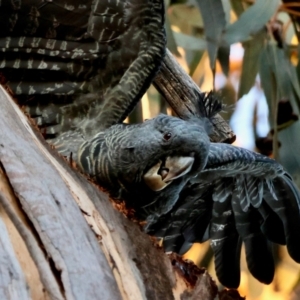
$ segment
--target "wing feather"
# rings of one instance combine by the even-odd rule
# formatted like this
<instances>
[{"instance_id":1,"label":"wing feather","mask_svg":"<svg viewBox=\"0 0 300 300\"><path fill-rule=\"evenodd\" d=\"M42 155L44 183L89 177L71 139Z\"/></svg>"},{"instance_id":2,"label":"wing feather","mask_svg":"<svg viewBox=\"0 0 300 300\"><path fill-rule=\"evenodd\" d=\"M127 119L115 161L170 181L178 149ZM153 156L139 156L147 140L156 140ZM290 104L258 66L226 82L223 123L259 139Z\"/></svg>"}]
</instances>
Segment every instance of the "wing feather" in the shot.
<instances>
[{"instance_id":1,"label":"wing feather","mask_svg":"<svg viewBox=\"0 0 300 300\"><path fill-rule=\"evenodd\" d=\"M177 210L183 212L177 215L183 220L176 223L176 239L181 245L174 243L168 250L182 248L186 243L190 244L196 241L203 241L208 228L212 247L215 257L215 265L218 278L226 287L238 287L240 279L240 270L239 261L242 241L245 246L247 264L252 275L260 281L268 284L273 280L274 272L274 262L272 254L272 243L286 245L290 255L296 262L300 262L300 193L291 178L277 162L267 157L247 150L224 144L211 144L208 160L205 168L197 176L190 179L191 184L186 186L176 205L164 220L165 227L171 228ZM200 216L210 216L208 220L200 222ZM205 213L204 209L211 209L211 214ZM202 198L202 202L195 200ZM162 231L160 237L165 236ZM199 219L194 215L199 214ZM201 214L199 207L202 207Z\"/></svg>"},{"instance_id":2,"label":"wing feather","mask_svg":"<svg viewBox=\"0 0 300 300\"><path fill-rule=\"evenodd\" d=\"M235 223L230 201L223 202L214 202L210 230L210 237L211 239L210 244L214 253L214 259L216 271L219 281L224 285L231 288L238 288L240 281L240 262L241 244L241 240L235 227Z\"/></svg>"}]
</instances>

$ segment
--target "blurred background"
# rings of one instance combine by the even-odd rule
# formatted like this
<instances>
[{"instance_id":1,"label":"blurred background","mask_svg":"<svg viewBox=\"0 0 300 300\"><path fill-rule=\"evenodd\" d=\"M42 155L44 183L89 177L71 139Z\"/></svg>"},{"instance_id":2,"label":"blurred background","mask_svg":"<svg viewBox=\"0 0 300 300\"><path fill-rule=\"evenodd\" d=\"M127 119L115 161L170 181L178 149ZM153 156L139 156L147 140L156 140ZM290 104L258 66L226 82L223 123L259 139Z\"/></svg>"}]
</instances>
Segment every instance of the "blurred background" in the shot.
<instances>
[{"instance_id":1,"label":"blurred background","mask_svg":"<svg viewBox=\"0 0 300 300\"><path fill-rule=\"evenodd\" d=\"M202 91L214 90L227 106L222 115L230 124L237 137L234 144L252 150L256 151L277 159L293 177L300 189L300 124L298 120L300 104L300 87L299 83L300 71L299 55L300 25L300 4L296 1L262 0L193 0L168 1L166 3L166 17L167 45L180 64L199 86ZM241 284L239 289L241 296L247 296L248 300L288 299L293 300L300 299L300 266L293 261L287 253L285 247L274 247L276 262L276 274L273 283L268 286L261 284L248 273L243 252L241 264L242 276ZM130 117L128 122L138 122L155 116L160 112L174 114L170 108L152 86ZM200 266L206 267L216 281L212 254L208 242L204 244L195 244L185 257L192 260Z\"/></svg>"}]
</instances>

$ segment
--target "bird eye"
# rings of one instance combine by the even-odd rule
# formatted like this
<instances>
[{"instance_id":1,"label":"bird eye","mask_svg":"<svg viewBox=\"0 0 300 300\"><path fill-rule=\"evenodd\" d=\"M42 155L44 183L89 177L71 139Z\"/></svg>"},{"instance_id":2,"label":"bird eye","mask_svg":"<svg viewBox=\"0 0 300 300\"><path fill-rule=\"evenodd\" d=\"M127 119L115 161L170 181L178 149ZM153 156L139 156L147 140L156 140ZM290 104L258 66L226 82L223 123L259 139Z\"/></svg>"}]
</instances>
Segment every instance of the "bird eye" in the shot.
<instances>
[{"instance_id":1,"label":"bird eye","mask_svg":"<svg viewBox=\"0 0 300 300\"><path fill-rule=\"evenodd\" d=\"M163 137L165 140L169 140L172 136L173 135L169 132L166 133L166 135L165 133Z\"/></svg>"}]
</instances>

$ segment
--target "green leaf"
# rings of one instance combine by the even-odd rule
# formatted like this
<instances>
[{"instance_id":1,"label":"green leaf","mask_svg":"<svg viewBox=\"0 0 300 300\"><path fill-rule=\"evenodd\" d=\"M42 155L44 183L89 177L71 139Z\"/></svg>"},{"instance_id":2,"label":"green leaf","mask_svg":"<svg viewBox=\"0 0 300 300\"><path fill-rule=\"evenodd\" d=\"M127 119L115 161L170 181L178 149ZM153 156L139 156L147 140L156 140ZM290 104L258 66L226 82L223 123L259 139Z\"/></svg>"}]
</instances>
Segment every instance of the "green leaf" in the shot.
<instances>
[{"instance_id":1,"label":"green leaf","mask_svg":"<svg viewBox=\"0 0 300 300\"><path fill-rule=\"evenodd\" d=\"M276 119L275 112L276 112L274 104L276 103L277 105L277 84L275 75L273 71L273 67L272 65L273 61L269 54L267 47L266 47L262 49L260 57L259 67L259 71L261 82L262 87L264 91L266 97L270 112L270 116L269 114L271 124L273 125Z\"/></svg>"},{"instance_id":2,"label":"green leaf","mask_svg":"<svg viewBox=\"0 0 300 300\"><path fill-rule=\"evenodd\" d=\"M263 28L270 18L274 15L278 8L280 1L278 0L256 0L255 4L254 4L242 14L238 20L227 28L224 35L224 40L229 44L246 41L251 37L249 36L256 33Z\"/></svg>"},{"instance_id":3,"label":"green leaf","mask_svg":"<svg viewBox=\"0 0 300 300\"><path fill-rule=\"evenodd\" d=\"M295 68L290 61L284 49L279 48L274 44L269 44L268 46L270 54L273 54L273 64L278 86L280 99L283 98L287 98L290 100L300 99L300 87Z\"/></svg>"},{"instance_id":4,"label":"green leaf","mask_svg":"<svg viewBox=\"0 0 300 300\"><path fill-rule=\"evenodd\" d=\"M218 50L220 46L222 34L226 24L225 14L221 0L196 0L197 5L198 4L204 23L205 34L207 42L207 47L210 60L210 66L213 71L215 70L215 65L217 57Z\"/></svg>"},{"instance_id":5,"label":"green leaf","mask_svg":"<svg viewBox=\"0 0 300 300\"><path fill-rule=\"evenodd\" d=\"M189 68L190 70L189 74L191 77L197 67L203 55L204 51L195 51L194 54L194 56L192 60L189 65Z\"/></svg>"},{"instance_id":6,"label":"green leaf","mask_svg":"<svg viewBox=\"0 0 300 300\"><path fill-rule=\"evenodd\" d=\"M180 57L181 56L177 49L177 45L175 39L173 35L173 32L170 25L169 18L170 17L166 16L165 27L167 39L167 48L175 55Z\"/></svg>"},{"instance_id":7,"label":"green leaf","mask_svg":"<svg viewBox=\"0 0 300 300\"><path fill-rule=\"evenodd\" d=\"M182 4L176 4L178 5L173 5L170 10L167 11L167 13L170 18L170 23L177 26L182 29L183 32L188 33L190 33L188 31L193 27L199 28L203 28L203 20L198 8L198 7L194 6L190 6Z\"/></svg>"},{"instance_id":8,"label":"green leaf","mask_svg":"<svg viewBox=\"0 0 300 300\"><path fill-rule=\"evenodd\" d=\"M228 46L223 46L218 49L218 53L217 56L221 66L223 72L227 77L229 73L229 65L230 47Z\"/></svg>"},{"instance_id":9,"label":"green leaf","mask_svg":"<svg viewBox=\"0 0 300 300\"><path fill-rule=\"evenodd\" d=\"M242 72L240 80L238 95L238 99L242 98L243 95L247 94L254 84L256 76L258 72L259 62L260 53L263 48L266 34L264 30L258 33L248 42L242 43L245 50L244 55L242 66Z\"/></svg>"},{"instance_id":10,"label":"green leaf","mask_svg":"<svg viewBox=\"0 0 300 300\"><path fill-rule=\"evenodd\" d=\"M297 79L298 84L300 80L300 60L299 60L297 65L294 69L295 75L294 75ZM298 113L300 113L300 99L299 96L296 100L296 104L298 107ZM300 57L299 54L300 56L300 47L298 44L298 57ZM298 97L298 92L297 95Z\"/></svg>"},{"instance_id":11,"label":"green leaf","mask_svg":"<svg viewBox=\"0 0 300 300\"><path fill-rule=\"evenodd\" d=\"M230 24L231 12L231 5L230 0L221 0L222 2L223 9L225 14L226 25Z\"/></svg>"},{"instance_id":12,"label":"green leaf","mask_svg":"<svg viewBox=\"0 0 300 300\"><path fill-rule=\"evenodd\" d=\"M172 1L168 0L164 0L165 9L166 8L168 8L169 7L171 3L170 2Z\"/></svg>"},{"instance_id":13,"label":"green leaf","mask_svg":"<svg viewBox=\"0 0 300 300\"><path fill-rule=\"evenodd\" d=\"M209 66L209 59L208 52L204 51L202 56L192 75L192 79L201 87L205 90L210 90L212 86L213 80L213 75L211 69L207 66Z\"/></svg>"},{"instance_id":14,"label":"green leaf","mask_svg":"<svg viewBox=\"0 0 300 300\"><path fill-rule=\"evenodd\" d=\"M298 63L296 67L296 71L298 79L300 79L300 60L298 60ZM300 57L300 43L298 46L298 57Z\"/></svg>"},{"instance_id":15,"label":"green leaf","mask_svg":"<svg viewBox=\"0 0 300 300\"><path fill-rule=\"evenodd\" d=\"M300 158L299 154L300 144L299 134L300 130L300 122L298 121L288 128L278 133L278 137L282 145L279 150L280 161L291 175L300 189Z\"/></svg>"},{"instance_id":16,"label":"green leaf","mask_svg":"<svg viewBox=\"0 0 300 300\"><path fill-rule=\"evenodd\" d=\"M286 99L290 101L295 109L297 104L299 107L299 96L300 88L299 83L294 66L291 63L284 50L278 47L274 42L269 42L271 43L267 44L262 54L260 74L262 83L266 96L271 113L272 121L273 126L274 124L276 110L276 106L279 100ZM270 89L275 89L277 93L270 94ZM272 81L268 82L271 77ZM271 73L271 76L269 74L267 73Z\"/></svg>"},{"instance_id":17,"label":"green leaf","mask_svg":"<svg viewBox=\"0 0 300 300\"><path fill-rule=\"evenodd\" d=\"M293 88L294 94L294 101L292 101L292 103L294 102L298 107L299 112L300 110L300 90L299 79L297 76L296 68L289 62L289 65L287 66L288 70L287 72L288 72Z\"/></svg>"},{"instance_id":18,"label":"green leaf","mask_svg":"<svg viewBox=\"0 0 300 300\"><path fill-rule=\"evenodd\" d=\"M177 32L173 32L174 37L177 44L179 46L185 49L192 50L204 50L207 48L207 44L205 40L200 38L198 38L184 34L184 33Z\"/></svg>"},{"instance_id":19,"label":"green leaf","mask_svg":"<svg viewBox=\"0 0 300 300\"><path fill-rule=\"evenodd\" d=\"M245 11L244 2L240 0L230 0L231 4L231 6L233 10L238 17Z\"/></svg>"}]
</instances>

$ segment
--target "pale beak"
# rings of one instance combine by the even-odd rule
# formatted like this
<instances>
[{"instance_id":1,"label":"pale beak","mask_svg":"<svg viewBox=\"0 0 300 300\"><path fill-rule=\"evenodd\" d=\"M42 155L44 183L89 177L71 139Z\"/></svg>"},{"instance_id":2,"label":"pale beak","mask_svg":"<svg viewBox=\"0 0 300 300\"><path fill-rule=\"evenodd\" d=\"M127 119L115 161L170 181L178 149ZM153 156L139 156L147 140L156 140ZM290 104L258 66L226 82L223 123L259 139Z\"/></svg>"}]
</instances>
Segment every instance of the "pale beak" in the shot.
<instances>
[{"instance_id":1,"label":"pale beak","mask_svg":"<svg viewBox=\"0 0 300 300\"><path fill-rule=\"evenodd\" d=\"M143 177L145 182L150 189L154 191L159 191L165 188L170 182L169 183L165 183L162 179L162 177L159 173L159 171L161 167L162 161L159 161L159 162L147 171L147 173L145 173Z\"/></svg>"},{"instance_id":2,"label":"pale beak","mask_svg":"<svg viewBox=\"0 0 300 300\"><path fill-rule=\"evenodd\" d=\"M188 173L191 169L193 165L194 161L194 157L183 157L178 156L174 157L167 157L167 158L164 164L160 161L155 165L147 171L143 177L145 182L148 186L148 187L154 191L158 191L162 190L174 180L183 176Z\"/></svg>"},{"instance_id":3,"label":"pale beak","mask_svg":"<svg viewBox=\"0 0 300 300\"><path fill-rule=\"evenodd\" d=\"M163 181L167 183L171 181L181 177L188 173L192 168L194 162L194 158L192 157L167 157L165 164L165 168L169 170L167 174L163 179Z\"/></svg>"}]
</instances>

